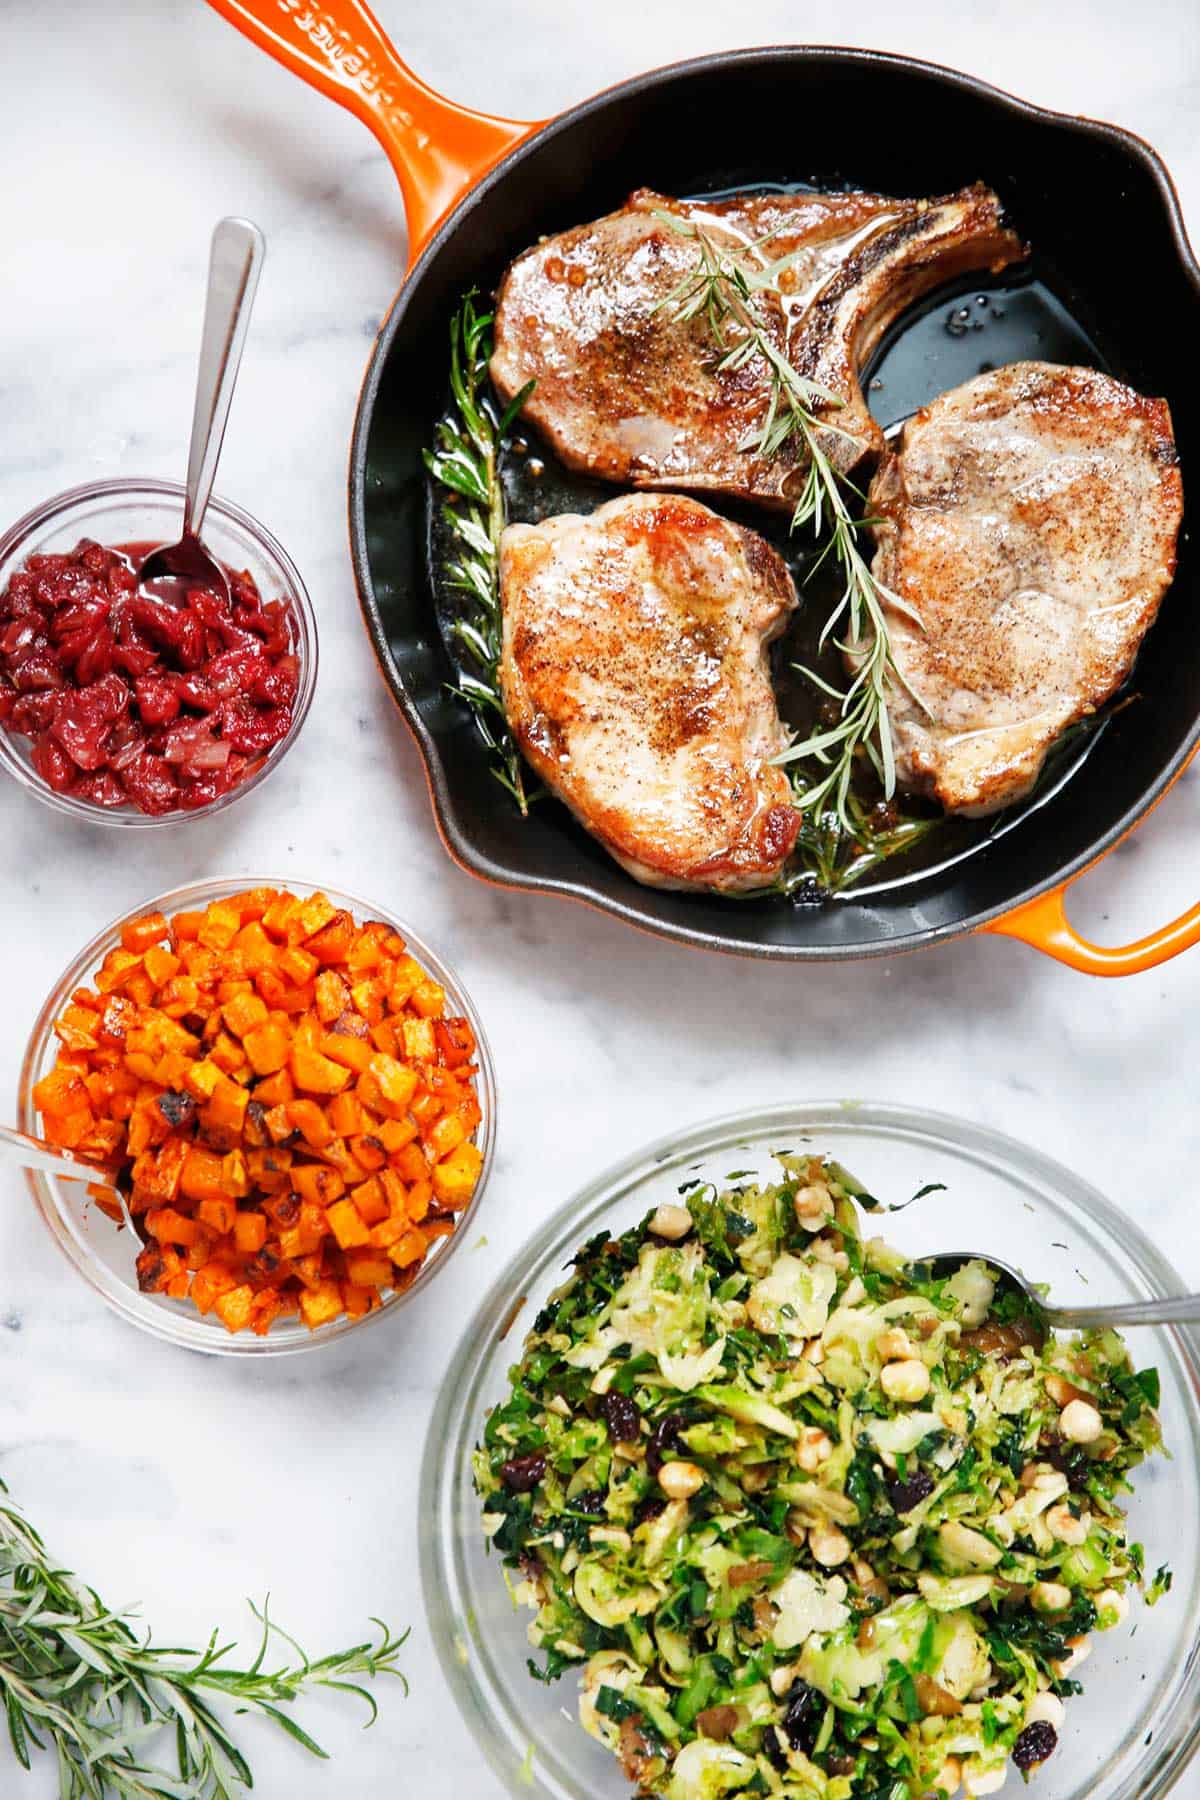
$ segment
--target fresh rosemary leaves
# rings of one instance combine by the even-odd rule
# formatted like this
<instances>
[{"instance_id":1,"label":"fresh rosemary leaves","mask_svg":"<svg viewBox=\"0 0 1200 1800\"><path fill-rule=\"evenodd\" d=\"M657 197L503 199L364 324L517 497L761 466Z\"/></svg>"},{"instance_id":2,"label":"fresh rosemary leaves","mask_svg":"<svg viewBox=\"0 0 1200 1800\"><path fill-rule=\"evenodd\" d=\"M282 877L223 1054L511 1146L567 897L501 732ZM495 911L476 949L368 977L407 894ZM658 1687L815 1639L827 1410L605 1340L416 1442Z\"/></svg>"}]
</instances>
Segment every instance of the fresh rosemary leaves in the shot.
<instances>
[{"instance_id":1,"label":"fresh rosemary leaves","mask_svg":"<svg viewBox=\"0 0 1200 1800\"><path fill-rule=\"evenodd\" d=\"M353 1694L364 1700L373 1723L377 1706L361 1682L388 1674L406 1682L396 1662L404 1637L394 1638L378 1620L381 1639L312 1661L270 1618L267 1609L253 1609L263 1629L257 1655L248 1668L233 1668L215 1633L202 1651L159 1647L135 1635L126 1615L110 1611L93 1591L49 1561L40 1537L13 1506L0 1503L0 1688L14 1753L28 1771L35 1749L55 1757L61 1800L233 1800L254 1784L247 1760L209 1699L222 1697L238 1711L263 1715L315 1757L327 1754L284 1709L317 1688ZM293 1666L267 1667L266 1657L273 1638L296 1653ZM173 1745L175 1770L152 1760L159 1739Z\"/></svg>"},{"instance_id":2,"label":"fresh rosemary leaves","mask_svg":"<svg viewBox=\"0 0 1200 1800\"><path fill-rule=\"evenodd\" d=\"M835 421L817 419L816 408L841 405L838 396L798 373L754 309L755 293L774 289L789 258L750 260L763 243L739 247L722 245L698 222L663 211L661 221L697 246L697 261L664 302L677 322L704 319L715 349L718 371L734 370L759 357L767 366L771 388L766 414L741 447L769 460L792 446L806 476L790 522L793 532L810 527L815 538L828 533L819 561L832 555L842 573L842 594L822 628L820 648L832 641L855 660L855 672L847 691L835 689L812 669L800 671L836 704L836 716L780 756L779 762L809 765L792 775L796 804L811 820L833 815L838 832L864 846L863 810L852 803L852 783L859 758L864 754L875 770L885 800L892 799L896 784L894 747L886 703L889 683L902 681L893 660L884 604L887 600L920 622L907 604L876 581L858 543L858 525L847 501L847 486L834 468L822 443L823 434L840 430ZM844 642L832 637L839 624L846 630Z\"/></svg>"},{"instance_id":3,"label":"fresh rosemary leaves","mask_svg":"<svg viewBox=\"0 0 1200 1800\"><path fill-rule=\"evenodd\" d=\"M475 290L469 291L452 321L450 378L453 404L436 428L434 449L423 452L427 471L445 492L441 519L456 549L442 576L447 585L463 597L464 609L449 628L455 643L473 668L461 672L457 691L471 709L492 758L493 771L525 815L531 799L521 758L507 722L498 684L502 625L498 583L499 541L505 520L498 464L501 441L535 385L530 381L500 414L492 397L487 373L492 350L493 313L478 311Z\"/></svg>"}]
</instances>

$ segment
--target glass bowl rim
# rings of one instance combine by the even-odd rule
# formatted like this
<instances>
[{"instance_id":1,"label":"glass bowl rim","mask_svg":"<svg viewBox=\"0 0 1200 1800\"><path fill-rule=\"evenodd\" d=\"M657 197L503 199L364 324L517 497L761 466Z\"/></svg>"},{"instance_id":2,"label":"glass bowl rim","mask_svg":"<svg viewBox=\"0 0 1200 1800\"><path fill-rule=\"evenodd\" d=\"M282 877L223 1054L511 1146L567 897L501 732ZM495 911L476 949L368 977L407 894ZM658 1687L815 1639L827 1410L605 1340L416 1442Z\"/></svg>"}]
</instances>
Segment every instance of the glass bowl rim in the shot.
<instances>
[{"instance_id":1,"label":"glass bowl rim","mask_svg":"<svg viewBox=\"0 0 1200 1800\"><path fill-rule=\"evenodd\" d=\"M1109 1238L1117 1240L1153 1293L1170 1298L1187 1292L1170 1263L1138 1223L1069 1166L1009 1134L945 1112L899 1103L854 1098L775 1103L723 1114L668 1132L620 1157L570 1195L508 1261L467 1322L441 1382L427 1432L419 1479L422 1590L431 1635L443 1676L462 1717L502 1788L515 1797L534 1789L535 1769L516 1780L506 1758L507 1742L489 1726L490 1697L473 1681L449 1608L461 1598L453 1531L449 1528L459 1444L474 1441L482 1421L480 1386L497 1331L503 1339L519 1317L530 1280L549 1252L567 1250L598 1227L594 1216L658 1169L729 1145L729 1139L750 1132L818 1131L835 1117L929 1144L942 1143L972 1157L989 1156L1003 1164L1006 1174L1038 1178L1072 1201ZM1126 1772L1117 1800L1156 1800L1172 1791L1200 1749L1200 1708L1195 1704L1200 1644L1195 1644L1187 1680L1154 1730L1153 1763ZM1190 1451L1194 1458L1200 1443L1200 1326L1154 1327L1169 1334L1188 1378L1192 1408Z\"/></svg>"},{"instance_id":2,"label":"glass bowl rim","mask_svg":"<svg viewBox=\"0 0 1200 1800\"><path fill-rule=\"evenodd\" d=\"M109 809L53 790L19 752L8 731L0 727L0 766L25 790L56 811L85 822L109 828L135 830L183 824L193 819L214 817L257 787L278 765L298 737L312 705L318 672L319 650L316 615L308 590L293 560L279 541L253 514L214 493L206 509L240 528L278 571L296 613L300 679L291 723L285 736L268 751L256 769L228 793L200 808L175 810L162 814L146 814L134 807ZM178 500L182 504L185 494L184 484L163 478L115 477L82 484L63 491L26 512L0 535L0 569L34 533L75 509L96 501Z\"/></svg>"},{"instance_id":3,"label":"glass bowl rim","mask_svg":"<svg viewBox=\"0 0 1200 1800\"><path fill-rule=\"evenodd\" d=\"M477 1042L477 1090L483 1117L474 1139L484 1156L470 1204L456 1216L455 1230L442 1240L412 1283L360 1318L342 1317L312 1332L297 1324L285 1327L285 1334L228 1333L206 1323L193 1311L175 1310L133 1289L86 1253L77 1235L66 1226L56 1198L56 1178L34 1170L26 1170L26 1181L39 1212L58 1248L93 1290L125 1321L178 1347L213 1355L236 1356L293 1355L315 1350L396 1313L426 1286L457 1250L478 1210L495 1161L497 1099L494 1060L476 1005L455 970L397 915L326 884L296 877L247 876L211 877L184 885L146 900L107 923L76 955L52 987L31 1029L19 1075L18 1122L23 1130L37 1135L39 1115L31 1094L53 1045L53 1024L71 991L88 977L127 921L157 910L167 913L262 886L282 891L321 892L361 920L380 919L394 926L418 960L445 988L454 1005L469 1021Z\"/></svg>"}]
</instances>

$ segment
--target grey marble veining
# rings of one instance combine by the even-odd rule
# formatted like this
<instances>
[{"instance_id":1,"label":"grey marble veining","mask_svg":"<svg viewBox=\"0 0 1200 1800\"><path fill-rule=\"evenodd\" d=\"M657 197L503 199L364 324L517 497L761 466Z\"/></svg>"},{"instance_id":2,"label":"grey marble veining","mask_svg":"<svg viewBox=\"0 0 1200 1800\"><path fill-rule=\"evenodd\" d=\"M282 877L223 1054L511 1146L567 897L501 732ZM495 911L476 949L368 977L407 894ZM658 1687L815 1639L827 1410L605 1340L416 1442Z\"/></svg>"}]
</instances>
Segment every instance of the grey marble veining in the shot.
<instances>
[{"instance_id":1,"label":"grey marble veining","mask_svg":"<svg viewBox=\"0 0 1200 1800\"><path fill-rule=\"evenodd\" d=\"M1200 952L1129 983L1091 983L1000 939L977 939L902 961L799 971L691 955L564 902L496 893L451 865L435 836L418 759L378 677L358 616L346 549L343 475L356 395L373 334L403 271L403 215L391 170L361 126L281 72L194 0L130 0L116 8L61 1L6 20L6 181L0 361L0 515L7 521L58 488L113 473L182 474L209 227L222 212L243 211L262 223L270 248L218 488L265 520L301 564L320 616L322 677L306 733L278 776L227 816L118 846L108 832L70 826L7 786L0 790L3 1086L9 1106L31 1018L64 963L103 920L181 881L216 872L307 876L387 901L459 965L490 1027L503 1096L499 1161L480 1233L418 1307L359 1342L267 1369L192 1358L131 1334L79 1284L32 1214L20 1179L0 1179L0 1472L61 1556L117 1601L139 1597L161 1635L249 1631L240 1596L272 1593L281 1620L318 1648L354 1639L370 1611L414 1627L407 1660L414 1698L385 1695L381 1723L366 1736L339 1707L311 1715L337 1761L321 1766L245 1725L264 1800L346 1794L491 1800L500 1793L460 1721L433 1661L418 1582L417 1468L431 1402L463 1319L528 1232L569 1191L642 1140L714 1113L789 1096L858 1095L931 1104L1009 1130L1068 1162L1143 1219L1183 1273L1200 1285L1194 1178L1200 1139L1191 1062L1200 997ZM537 118L641 67L732 44L817 38L897 48L977 72L1038 102L1127 124L1162 148L1194 221L1200 201L1200 33L1190 0L1065 0L1055 7L870 1L835 17L796 3L614 0L596 9L542 0L415 7L379 0L376 9L418 71L459 99ZM1071 905L1081 927L1111 941L1137 935L1192 903L1200 883L1200 775L1192 775L1129 843L1082 883ZM54 1787L47 1769L20 1780L0 1745L0 1793L45 1800Z\"/></svg>"}]
</instances>

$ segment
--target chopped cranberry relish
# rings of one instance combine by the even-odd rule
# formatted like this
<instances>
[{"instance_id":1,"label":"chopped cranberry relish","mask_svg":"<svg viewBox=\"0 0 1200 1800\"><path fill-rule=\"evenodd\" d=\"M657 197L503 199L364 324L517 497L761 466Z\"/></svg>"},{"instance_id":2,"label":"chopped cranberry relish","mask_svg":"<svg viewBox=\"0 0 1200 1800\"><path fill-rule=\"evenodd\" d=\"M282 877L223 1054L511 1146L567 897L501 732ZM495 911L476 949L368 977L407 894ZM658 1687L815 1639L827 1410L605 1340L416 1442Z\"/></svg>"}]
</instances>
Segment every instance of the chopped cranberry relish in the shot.
<instances>
[{"instance_id":1,"label":"chopped cranberry relish","mask_svg":"<svg viewBox=\"0 0 1200 1800\"><path fill-rule=\"evenodd\" d=\"M205 588L191 587L179 607L137 592L137 552L84 540L70 554L32 555L0 596L0 724L33 740L32 766L53 790L108 808L130 805L149 815L202 807L236 787L289 731L300 676L294 621L286 601L264 601L249 573L228 571L232 602Z\"/></svg>"}]
</instances>

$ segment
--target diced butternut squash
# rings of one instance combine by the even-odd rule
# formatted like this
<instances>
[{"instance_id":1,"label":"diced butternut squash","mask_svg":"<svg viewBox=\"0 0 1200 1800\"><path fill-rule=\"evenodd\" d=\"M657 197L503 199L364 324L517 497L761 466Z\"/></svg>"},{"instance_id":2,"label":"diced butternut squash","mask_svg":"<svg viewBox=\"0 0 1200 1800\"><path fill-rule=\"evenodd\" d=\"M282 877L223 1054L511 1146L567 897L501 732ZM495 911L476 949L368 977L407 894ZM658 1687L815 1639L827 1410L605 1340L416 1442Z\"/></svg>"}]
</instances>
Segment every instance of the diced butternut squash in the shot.
<instances>
[{"instance_id":1,"label":"diced butternut squash","mask_svg":"<svg viewBox=\"0 0 1200 1800\"><path fill-rule=\"evenodd\" d=\"M447 1210L455 1211L465 1208L474 1192L482 1162L482 1154L474 1144L462 1143L448 1157L434 1165L432 1176L433 1191L439 1205Z\"/></svg>"},{"instance_id":2,"label":"diced butternut squash","mask_svg":"<svg viewBox=\"0 0 1200 1800\"><path fill-rule=\"evenodd\" d=\"M233 1331L268 1332L275 1321L299 1316L314 1330L343 1314L357 1319L412 1282L432 1242L453 1230L478 1181L482 1157L470 1139L483 1121L475 1086L475 1039L465 1018L447 1014L447 997L386 922L357 922L320 893L301 897L263 888L223 897L201 910L129 920L88 983L75 989L55 1022L58 1060L33 1088L46 1140L74 1150L121 1176L146 1243L136 1262L142 1290L186 1300ZM113 1189L96 1186L94 1204L117 1224L124 1218Z\"/></svg>"}]
</instances>

